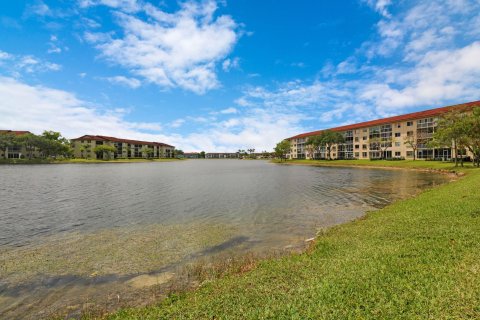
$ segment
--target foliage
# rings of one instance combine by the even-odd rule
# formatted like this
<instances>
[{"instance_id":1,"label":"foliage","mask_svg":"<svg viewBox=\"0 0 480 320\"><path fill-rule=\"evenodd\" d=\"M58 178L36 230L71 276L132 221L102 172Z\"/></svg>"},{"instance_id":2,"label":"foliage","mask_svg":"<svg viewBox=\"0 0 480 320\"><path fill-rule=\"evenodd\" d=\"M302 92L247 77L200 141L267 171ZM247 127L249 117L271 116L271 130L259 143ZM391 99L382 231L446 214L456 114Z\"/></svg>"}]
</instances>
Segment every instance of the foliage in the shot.
<instances>
[{"instance_id":1,"label":"foliage","mask_svg":"<svg viewBox=\"0 0 480 320\"><path fill-rule=\"evenodd\" d=\"M93 150L97 155L97 157L106 158L104 159L109 160L112 158L113 154L116 150L117 149L113 146L107 145L97 145Z\"/></svg>"},{"instance_id":2,"label":"foliage","mask_svg":"<svg viewBox=\"0 0 480 320\"><path fill-rule=\"evenodd\" d=\"M51 131L46 131L41 135L37 135L29 133L20 135L8 134L0 134L0 150L5 152L6 148L10 148L18 146L21 146L25 148L27 158L31 160L33 158L37 156L44 159L53 157L53 158L61 156L66 158L72 156L72 149L68 140L62 137L60 133Z\"/></svg>"},{"instance_id":3,"label":"foliage","mask_svg":"<svg viewBox=\"0 0 480 320\"><path fill-rule=\"evenodd\" d=\"M199 158L205 158L205 151L201 151L199 156L201 157Z\"/></svg>"},{"instance_id":4,"label":"foliage","mask_svg":"<svg viewBox=\"0 0 480 320\"><path fill-rule=\"evenodd\" d=\"M147 159L153 157L154 151L155 150L147 145L143 145L140 151L141 151L142 155Z\"/></svg>"},{"instance_id":5,"label":"foliage","mask_svg":"<svg viewBox=\"0 0 480 320\"><path fill-rule=\"evenodd\" d=\"M4 154L4 155L6 159L6 149L15 145L16 137L15 135L10 133L5 133L7 134L0 134L0 152L1 150Z\"/></svg>"},{"instance_id":6,"label":"foliage","mask_svg":"<svg viewBox=\"0 0 480 320\"><path fill-rule=\"evenodd\" d=\"M339 144L344 142L344 136L339 132L328 130L324 130L318 137L320 145L321 146L325 147L327 151L328 159L330 160L332 159L331 154L331 150L333 146L334 145Z\"/></svg>"},{"instance_id":7,"label":"foliage","mask_svg":"<svg viewBox=\"0 0 480 320\"><path fill-rule=\"evenodd\" d=\"M437 129L433 136L433 138L429 145L432 146L444 146L453 147L455 156L455 161L456 167L458 164L458 159L459 149L464 149L465 147L463 143L465 131L463 127L464 122L465 114L454 110L444 115L438 122ZM463 160L462 163L463 166Z\"/></svg>"},{"instance_id":8,"label":"foliage","mask_svg":"<svg viewBox=\"0 0 480 320\"><path fill-rule=\"evenodd\" d=\"M465 125L464 130L465 130L464 143L467 149L473 154L474 158L474 162L478 168L480 165L480 107L474 108L472 113L469 117L465 118L464 125Z\"/></svg>"},{"instance_id":9,"label":"foliage","mask_svg":"<svg viewBox=\"0 0 480 320\"><path fill-rule=\"evenodd\" d=\"M381 159L385 159L385 155L389 148L391 148L395 140L393 137L383 138L385 137L374 137L369 140L370 146L370 150L379 150L381 154Z\"/></svg>"},{"instance_id":10,"label":"foliage","mask_svg":"<svg viewBox=\"0 0 480 320\"><path fill-rule=\"evenodd\" d=\"M289 140L283 140L277 144L274 150L277 157L278 157L281 159L286 159L286 155L290 152L291 146L291 144Z\"/></svg>"}]
</instances>

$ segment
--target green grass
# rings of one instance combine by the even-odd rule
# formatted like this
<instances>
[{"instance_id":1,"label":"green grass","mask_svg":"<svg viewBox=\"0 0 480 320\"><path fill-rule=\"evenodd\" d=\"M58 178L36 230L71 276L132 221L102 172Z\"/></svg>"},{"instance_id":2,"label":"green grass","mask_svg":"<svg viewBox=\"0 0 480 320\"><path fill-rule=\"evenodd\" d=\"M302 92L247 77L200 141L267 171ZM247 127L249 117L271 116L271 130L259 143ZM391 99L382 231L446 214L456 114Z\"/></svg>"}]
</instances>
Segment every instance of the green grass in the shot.
<instances>
[{"instance_id":1,"label":"green grass","mask_svg":"<svg viewBox=\"0 0 480 320\"><path fill-rule=\"evenodd\" d=\"M396 161L382 160L330 160L289 160L285 161L273 160L274 163L303 165L326 166L340 166L338 167L346 166L373 167L384 168L382 167L393 168L418 169L435 170L460 171L467 170L473 167L472 163L464 163L464 167L462 168L459 163L457 168L453 162L449 162L416 160L400 160Z\"/></svg>"},{"instance_id":2,"label":"green grass","mask_svg":"<svg viewBox=\"0 0 480 320\"><path fill-rule=\"evenodd\" d=\"M385 208L368 214L365 218L332 228L319 234L311 249L304 253L260 262L254 270L243 274L233 274L205 284L195 291L172 296L154 306L125 309L109 316L108 319L476 319L480 318L480 191L480 170L469 170L468 174L454 182L424 192L413 198L395 203ZM415 168L452 169L452 164L426 162L388 161L368 161L369 165L388 166L402 166ZM357 160L356 165L364 163Z\"/></svg>"}]
</instances>

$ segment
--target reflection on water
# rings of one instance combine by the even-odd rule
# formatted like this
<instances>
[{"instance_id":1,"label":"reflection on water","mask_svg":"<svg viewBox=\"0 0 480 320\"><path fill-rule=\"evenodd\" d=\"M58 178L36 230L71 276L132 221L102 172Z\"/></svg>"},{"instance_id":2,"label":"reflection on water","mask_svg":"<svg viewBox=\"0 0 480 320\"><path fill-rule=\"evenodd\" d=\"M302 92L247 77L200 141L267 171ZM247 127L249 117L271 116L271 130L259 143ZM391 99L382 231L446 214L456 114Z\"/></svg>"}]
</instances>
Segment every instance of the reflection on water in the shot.
<instances>
[{"instance_id":1,"label":"reflection on water","mask_svg":"<svg viewBox=\"0 0 480 320\"><path fill-rule=\"evenodd\" d=\"M447 181L443 176L411 171L273 165L262 161L216 160L189 161L166 163L12 166L0 166L0 318L37 318L68 305L75 311L86 301L115 301L143 286L166 283L172 278L175 268L191 261L233 249L237 252L259 252L300 246L320 228L351 220L374 208L379 208L391 202L414 194L420 190Z\"/></svg>"}]
</instances>

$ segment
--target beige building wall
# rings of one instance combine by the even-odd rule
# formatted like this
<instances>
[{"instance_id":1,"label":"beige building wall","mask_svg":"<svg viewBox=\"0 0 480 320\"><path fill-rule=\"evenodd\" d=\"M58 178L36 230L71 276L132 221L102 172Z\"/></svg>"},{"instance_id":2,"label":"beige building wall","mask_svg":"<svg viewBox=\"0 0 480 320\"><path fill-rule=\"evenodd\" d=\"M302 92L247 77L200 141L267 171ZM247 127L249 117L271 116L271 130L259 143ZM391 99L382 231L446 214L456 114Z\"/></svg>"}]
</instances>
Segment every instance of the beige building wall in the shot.
<instances>
[{"instance_id":1,"label":"beige building wall","mask_svg":"<svg viewBox=\"0 0 480 320\"><path fill-rule=\"evenodd\" d=\"M73 140L74 157L79 158L97 159L97 154L93 151L97 145L107 145L115 147L118 151L114 154L116 158L142 158L147 157L146 151L145 153L142 147L147 146L153 150L153 155L150 157L159 158L172 158L174 154L174 147L162 146L150 144L134 144L123 142L104 141L92 140Z\"/></svg>"},{"instance_id":2,"label":"beige building wall","mask_svg":"<svg viewBox=\"0 0 480 320\"><path fill-rule=\"evenodd\" d=\"M375 129L390 125L391 129L392 146L387 149L392 158L397 158L414 159L414 150L405 142L408 136L412 136L418 138L423 136L418 134L419 129L423 131L432 130L427 128L435 127L439 117L428 117L426 118L421 118L382 124L373 126L357 128L346 131L339 131L345 136L352 136L352 143L346 143L332 146L331 155L333 159L338 159L342 157L341 149L349 145L353 144L353 148L352 157L358 159L371 159L380 157L379 151L372 149L370 136ZM303 137L299 138L293 138L289 139L291 143L291 151L287 158L294 159L302 158L311 159L312 155L307 146L308 137ZM433 158L449 158L455 156L452 148L437 148L436 154L432 148L419 148L416 152L417 154L416 159ZM315 158L327 158L327 152L321 149L320 152L315 152ZM431 138L432 134L425 134L424 138ZM468 151L466 156L472 156Z\"/></svg>"}]
</instances>

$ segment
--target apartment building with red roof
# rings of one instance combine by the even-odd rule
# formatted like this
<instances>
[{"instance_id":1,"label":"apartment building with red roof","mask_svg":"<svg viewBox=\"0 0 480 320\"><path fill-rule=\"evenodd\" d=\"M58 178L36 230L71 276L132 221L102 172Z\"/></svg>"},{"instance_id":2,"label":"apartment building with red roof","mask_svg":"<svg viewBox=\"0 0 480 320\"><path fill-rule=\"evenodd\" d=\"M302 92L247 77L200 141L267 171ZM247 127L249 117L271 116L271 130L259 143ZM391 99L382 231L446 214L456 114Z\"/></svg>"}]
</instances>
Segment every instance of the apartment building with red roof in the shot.
<instances>
[{"instance_id":1,"label":"apartment building with red roof","mask_svg":"<svg viewBox=\"0 0 480 320\"><path fill-rule=\"evenodd\" d=\"M145 141L119 138L109 136L97 135L85 135L71 140L73 145L74 155L77 158L84 158L97 159L98 156L95 152L95 147L102 145L108 145L113 147L117 150L113 153L113 158L143 158L147 157L156 158L173 158L175 147L166 143Z\"/></svg>"},{"instance_id":2,"label":"apartment building with red roof","mask_svg":"<svg viewBox=\"0 0 480 320\"><path fill-rule=\"evenodd\" d=\"M12 147L12 146L5 148L5 150L0 150L0 158L17 159L21 158L27 154L26 148L25 147L20 145L17 145ZM8 134L13 135L18 137L19 136L26 134L31 134L31 132L30 131L8 130L0 130L0 134L4 134L6 135ZM35 152L33 153L36 155L39 153Z\"/></svg>"},{"instance_id":3,"label":"apartment building with red roof","mask_svg":"<svg viewBox=\"0 0 480 320\"><path fill-rule=\"evenodd\" d=\"M308 147L308 138L319 135L324 131L328 130L339 132L344 136L346 142L332 146L331 155L333 159L365 159L394 158L417 159L449 159L455 156L452 147L438 148L430 148L427 144L432 137L437 125L437 120L445 114L453 110L470 111L475 107L480 107L480 100L466 103L427 110L353 124L299 134L286 139L291 142L291 150L287 157L291 159L323 159L327 157L326 149L314 150ZM414 151L405 141L409 139L417 139L418 149ZM379 143L371 142L384 140L390 146L386 149L379 147Z\"/></svg>"}]
</instances>

